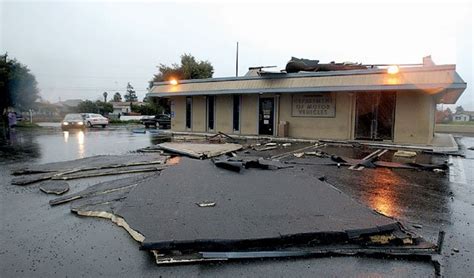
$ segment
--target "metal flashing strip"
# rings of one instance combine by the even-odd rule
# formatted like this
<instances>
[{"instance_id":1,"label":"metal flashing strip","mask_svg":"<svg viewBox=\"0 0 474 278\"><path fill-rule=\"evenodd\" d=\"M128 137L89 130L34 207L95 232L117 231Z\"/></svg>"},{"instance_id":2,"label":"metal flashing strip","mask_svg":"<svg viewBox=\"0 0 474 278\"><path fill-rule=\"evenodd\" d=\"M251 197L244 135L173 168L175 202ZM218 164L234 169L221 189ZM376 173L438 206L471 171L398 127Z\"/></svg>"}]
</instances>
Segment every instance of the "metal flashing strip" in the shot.
<instances>
[{"instance_id":1,"label":"metal flashing strip","mask_svg":"<svg viewBox=\"0 0 474 278\"><path fill-rule=\"evenodd\" d=\"M255 80L270 79L293 78L318 77L327 76L335 76L356 75L379 74L384 74L388 71L385 69L376 68L378 69L349 70L343 71L315 72L291 73L274 74L270 74L264 73L263 75L255 76L228 77L210 78L202 79L182 80L178 81L179 84L200 83L213 82L236 81ZM432 71L453 70L457 69L455 65L439 65L441 66L423 67L413 67L401 68L401 72L423 72ZM153 86L169 85L171 84L167 81L163 82L154 82Z\"/></svg>"},{"instance_id":2,"label":"metal flashing strip","mask_svg":"<svg viewBox=\"0 0 474 278\"><path fill-rule=\"evenodd\" d=\"M258 94L281 93L302 93L325 92L371 91L396 90L412 90L435 89L465 89L466 85L465 83L450 83L446 84L434 83L429 84L414 84L392 85L371 85L339 86L304 87L293 87L279 88L235 89L214 90L202 91L193 91L167 92L155 93L151 92L147 94L147 97L160 97L183 96L206 95L240 94Z\"/></svg>"}]
</instances>

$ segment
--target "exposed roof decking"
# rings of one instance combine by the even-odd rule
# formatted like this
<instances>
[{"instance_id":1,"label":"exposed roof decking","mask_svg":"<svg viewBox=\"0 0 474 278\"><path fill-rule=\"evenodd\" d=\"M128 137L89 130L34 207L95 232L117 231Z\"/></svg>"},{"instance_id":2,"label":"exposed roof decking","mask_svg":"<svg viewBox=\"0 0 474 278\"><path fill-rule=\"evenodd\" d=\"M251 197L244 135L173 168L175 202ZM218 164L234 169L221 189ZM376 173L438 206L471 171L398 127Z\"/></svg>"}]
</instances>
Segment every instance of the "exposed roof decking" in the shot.
<instances>
[{"instance_id":1,"label":"exposed roof decking","mask_svg":"<svg viewBox=\"0 0 474 278\"><path fill-rule=\"evenodd\" d=\"M167 82L155 83L148 96L165 97L183 95L245 94L262 93L288 93L334 91L358 91L381 90L423 90L431 94L435 94L449 91L451 95L448 99L453 100L457 99L466 87L466 84L455 71L455 66L443 66L408 68L402 68L398 74L392 75L387 74L385 70L377 69L332 72L289 74L272 74L255 77L220 78L196 80L181 80L178 85L171 85ZM447 103L443 98L444 103Z\"/></svg>"}]
</instances>

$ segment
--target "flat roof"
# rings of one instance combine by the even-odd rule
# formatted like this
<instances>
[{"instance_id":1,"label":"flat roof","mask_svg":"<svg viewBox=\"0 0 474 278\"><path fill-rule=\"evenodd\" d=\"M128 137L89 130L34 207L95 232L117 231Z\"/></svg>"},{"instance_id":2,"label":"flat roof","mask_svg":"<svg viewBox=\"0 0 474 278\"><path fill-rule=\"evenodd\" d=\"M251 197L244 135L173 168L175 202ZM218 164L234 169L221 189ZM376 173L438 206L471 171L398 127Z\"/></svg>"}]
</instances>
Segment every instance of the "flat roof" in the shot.
<instances>
[{"instance_id":1,"label":"flat roof","mask_svg":"<svg viewBox=\"0 0 474 278\"><path fill-rule=\"evenodd\" d=\"M376 68L356 70L321 72L283 73L275 72L262 72L257 76L230 77L188 80L180 80L175 86L168 82L155 82L147 95L149 97L161 97L207 95L242 94L296 93L329 92L403 90L421 90L430 94L444 94L437 100L447 104L455 102L466 88L466 84L455 70L455 65L441 65L437 66L402 67L397 74L388 74L386 69Z\"/></svg>"}]
</instances>

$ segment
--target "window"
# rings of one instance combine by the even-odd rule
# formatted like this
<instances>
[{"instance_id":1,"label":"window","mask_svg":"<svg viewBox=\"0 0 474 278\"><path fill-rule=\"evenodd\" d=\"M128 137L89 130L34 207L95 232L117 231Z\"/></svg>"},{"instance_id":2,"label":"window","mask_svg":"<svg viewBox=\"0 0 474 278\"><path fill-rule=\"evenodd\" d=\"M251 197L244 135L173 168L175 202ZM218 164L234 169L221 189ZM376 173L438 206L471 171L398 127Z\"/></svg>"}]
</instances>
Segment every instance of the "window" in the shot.
<instances>
[{"instance_id":1,"label":"window","mask_svg":"<svg viewBox=\"0 0 474 278\"><path fill-rule=\"evenodd\" d=\"M239 95L233 95L233 130L235 131L239 131L240 129L240 118L241 96Z\"/></svg>"},{"instance_id":2,"label":"window","mask_svg":"<svg viewBox=\"0 0 474 278\"><path fill-rule=\"evenodd\" d=\"M186 97L186 128L191 129L191 125L192 107L192 97Z\"/></svg>"},{"instance_id":3,"label":"window","mask_svg":"<svg viewBox=\"0 0 474 278\"><path fill-rule=\"evenodd\" d=\"M207 114L208 112L207 119L207 124L208 130L214 130L215 118L215 96L208 96L207 99Z\"/></svg>"}]
</instances>

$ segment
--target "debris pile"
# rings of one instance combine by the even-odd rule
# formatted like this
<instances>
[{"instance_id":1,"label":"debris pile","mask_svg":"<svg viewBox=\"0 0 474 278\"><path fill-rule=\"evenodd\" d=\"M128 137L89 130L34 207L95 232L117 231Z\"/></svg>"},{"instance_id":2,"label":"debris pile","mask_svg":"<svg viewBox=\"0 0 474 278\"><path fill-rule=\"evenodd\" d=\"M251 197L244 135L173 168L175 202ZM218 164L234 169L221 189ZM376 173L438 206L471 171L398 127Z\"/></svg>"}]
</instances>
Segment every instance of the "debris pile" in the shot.
<instances>
[{"instance_id":1,"label":"debris pile","mask_svg":"<svg viewBox=\"0 0 474 278\"><path fill-rule=\"evenodd\" d=\"M293 56L287 64L285 69L287 73L296 73L302 71L312 72L327 71L355 70L358 69L367 69L368 67L361 64L349 62L338 63L332 62L325 64L321 64L319 60L302 59L294 57Z\"/></svg>"},{"instance_id":2,"label":"debris pile","mask_svg":"<svg viewBox=\"0 0 474 278\"><path fill-rule=\"evenodd\" d=\"M267 170L274 170L294 167L291 165L285 164L278 160L272 159L266 159L261 157L249 156L232 156L230 157L226 156L222 156L212 160L215 165L220 168L227 169L232 171L239 172L244 168L247 169L251 168L255 168Z\"/></svg>"},{"instance_id":3,"label":"debris pile","mask_svg":"<svg viewBox=\"0 0 474 278\"><path fill-rule=\"evenodd\" d=\"M315 257L339 255L389 256L407 258L417 257L429 260L437 251L437 247L408 231L397 221L374 211L358 203L327 182L324 177L318 178L293 169L297 164L314 165L347 166L352 170L381 167L426 170L445 170L448 164L435 165L410 162L400 163L380 160L391 152L384 149L378 149L360 159L334 155L325 143L308 144L269 142L252 144L246 149L225 133L219 133L203 142L167 142L139 150L145 154L133 154L117 156L97 156L71 161L33 166L13 171L13 175L20 176L12 180L12 184L25 185L41 181L40 189L46 193L63 194L69 190L66 180L98 176L142 173L130 177L97 183L84 190L72 193L50 200L49 205L54 206L69 203L71 211L79 215L106 218L122 227L141 244L141 249L151 252L154 256L157 264L166 264L260 258L295 257ZM418 154L397 152L404 159L413 158Z\"/></svg>"},{"instance_id":4,"label":"debris pile","mask_svg":"<svg viewBox=\"0 0 474 278\"><path fill-rule=\"evenodd\" d=\"M186 156L198 159L204 159L218 156L224 154L236 151L242 149L242 145L238 144L230 143L217 144L201 143L182 143L170 142L166 142L157 145L157 147L167 152Z\"/></svg>"},{"instance_id":5,"label":"debris pile","mask_svg":"<svg viewBox=\"0 0 474 278\"><path fill-rule=\"evenodd\" d=\"M362 170L365 168L375 168L380 167L387 168L406 169L439 172L445 172L449 167L448 163L446 162L438 164L418 163L413 159L412 162L397 162L380 160L384 155L388 153L388 149L377 149L361 159L357 159L344 156L332 155L323 150L315 151L295 152L293 155L294 159L288 160L284 163L298 165L332 165L340 167L343 166L348 166L350 170ZM394 157L413 158L417 155L416 152L402 151L398 151L393 154Z\"/></svg>"}]
</instances>

